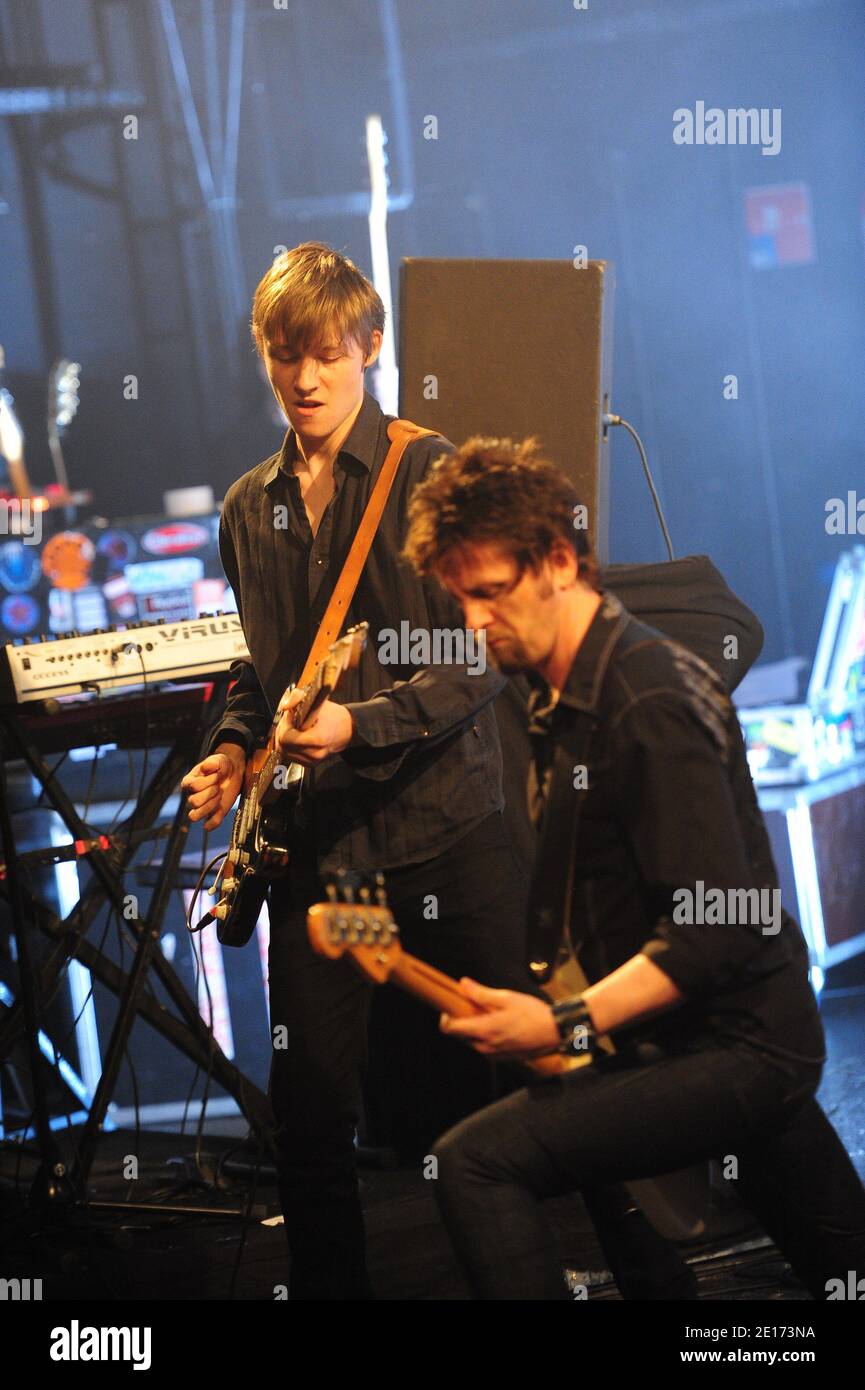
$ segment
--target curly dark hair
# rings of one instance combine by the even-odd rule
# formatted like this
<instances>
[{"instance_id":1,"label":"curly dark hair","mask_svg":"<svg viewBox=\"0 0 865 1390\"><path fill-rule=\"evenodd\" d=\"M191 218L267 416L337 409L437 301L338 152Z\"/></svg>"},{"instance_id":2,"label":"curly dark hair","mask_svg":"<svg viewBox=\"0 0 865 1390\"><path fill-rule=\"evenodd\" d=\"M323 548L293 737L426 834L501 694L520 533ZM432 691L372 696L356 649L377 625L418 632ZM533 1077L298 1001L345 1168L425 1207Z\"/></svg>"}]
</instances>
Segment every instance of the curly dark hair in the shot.
<instances>
[{"instance_id":1,"label":"curly dark hair","mask_svg":"<svg viewBox=\"0 0 865 1390\"><path fill-rule=\"evenodd\" d=\"M515 560L520 570L537 568L556 540L563 540L573 548L579 560L580 578L592 587L598 588L598 572L587 531L576 524L582 507L576 492L563 471L541 454L537 441L531 437L522 442L474 436L453 453L439 458L426 478L415 489L408 508L409 528L402 555L420 575L428 575L439 568L443 555L466 544L490 542L498 545Z\"/></svg>"}]
</instances>

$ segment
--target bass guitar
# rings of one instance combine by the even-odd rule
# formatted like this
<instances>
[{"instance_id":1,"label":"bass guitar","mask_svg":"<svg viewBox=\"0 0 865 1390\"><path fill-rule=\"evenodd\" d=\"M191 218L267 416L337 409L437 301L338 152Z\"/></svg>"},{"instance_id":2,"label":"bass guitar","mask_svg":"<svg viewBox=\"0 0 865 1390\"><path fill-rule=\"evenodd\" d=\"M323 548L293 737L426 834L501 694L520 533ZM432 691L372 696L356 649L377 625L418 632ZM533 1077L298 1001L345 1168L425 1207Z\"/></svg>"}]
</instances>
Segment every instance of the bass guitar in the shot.
<instances>
[{"instance_id":1,"label":"bass guitar","mask_svg":"<svg viewBox=\"0 0 865 1390\"><path fill-rule=\"evenodd\" d=\"M383 874L376 874L371 887L359 874L345 875L327 888L329 901L312 905L307 914L308 937L315 953L335 960L347 954L365 977L377 985L391 981L439 1011L458 1017L474 1016L485 1011L466 996L457 981L401 948L399 931L387 903ZM706 1163L651 1179L632 1180L625 1184L634 1201L661 1234L677 1241L699 1235L704 1230L709 1197L709 1167ZM577 1058L554 1052L525 1058L520 1065L541 1076L553 1077L593 1063L590 1054ZM555 977L547 988L551 994L557 992Z\"/></svg>"}]
</instances>

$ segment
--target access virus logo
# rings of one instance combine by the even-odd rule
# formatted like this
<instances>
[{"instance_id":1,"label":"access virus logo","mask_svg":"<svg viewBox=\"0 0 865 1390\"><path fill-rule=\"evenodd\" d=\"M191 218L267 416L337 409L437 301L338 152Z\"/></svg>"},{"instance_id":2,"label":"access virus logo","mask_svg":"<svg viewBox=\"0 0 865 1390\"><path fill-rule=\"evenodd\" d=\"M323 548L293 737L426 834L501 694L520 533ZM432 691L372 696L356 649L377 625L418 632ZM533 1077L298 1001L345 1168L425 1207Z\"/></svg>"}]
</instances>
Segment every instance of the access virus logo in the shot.
<instances>
[{"instance_id":1,"label":"access virus logo","mask_svg":"<svg viewBox=\"0 0 865 1390\"><path fill-rule=\"evenodd\" d=\"M151 1365L151 1328L103 1327L80 1326L78 1320L72 1320L70 1327L56 1327L51 1331L50 1358L55 1361L120 1361L131 1362L134 1370L148 1370Z\"/></svg>"}]
</instances>

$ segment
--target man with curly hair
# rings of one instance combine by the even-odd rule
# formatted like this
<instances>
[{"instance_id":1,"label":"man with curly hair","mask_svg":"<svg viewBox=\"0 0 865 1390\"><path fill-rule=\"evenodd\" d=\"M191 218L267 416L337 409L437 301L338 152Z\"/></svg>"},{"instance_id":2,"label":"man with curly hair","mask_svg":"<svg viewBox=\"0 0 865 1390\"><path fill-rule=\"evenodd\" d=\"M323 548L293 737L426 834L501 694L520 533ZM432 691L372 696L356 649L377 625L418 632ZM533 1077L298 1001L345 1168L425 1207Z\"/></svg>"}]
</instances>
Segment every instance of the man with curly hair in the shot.
<instances>
[{"instance_id":1,"label":"man with curly hair","mask_svg":"<svg viewBox=\"0 0 865 1390\"><path fill-rule=\"evenodd\" d=\"M780 907L777 875L748 770L739 723L719 676L694 655L632 617L598 582L577 499L567 478L529 443L474 439L436 466L412 497L406 554L420 575L435 576L462 606L466 624L485 633L489 654L502 671L532 674L536 759L530 792L542 819L542 839L530 917L542 968L554 961L559 931L565 928L589 984L581 994L552 1006L535 995L462 981L483 1014L467 1019L442 1018L442 1029L490 1057L525 1057L558 1049L586 1065L513 1094L459 1124L438 1142L437 1199L468 1280L478 1298L567 1298L542 1200L598 1184L656 1176L722 1155L742 1195L816 1299L850 1270L865 1270L865 1192L837 1136L814 1098L824 1058L823 1036L801 931Z\"/></svg>"}]
</instances>

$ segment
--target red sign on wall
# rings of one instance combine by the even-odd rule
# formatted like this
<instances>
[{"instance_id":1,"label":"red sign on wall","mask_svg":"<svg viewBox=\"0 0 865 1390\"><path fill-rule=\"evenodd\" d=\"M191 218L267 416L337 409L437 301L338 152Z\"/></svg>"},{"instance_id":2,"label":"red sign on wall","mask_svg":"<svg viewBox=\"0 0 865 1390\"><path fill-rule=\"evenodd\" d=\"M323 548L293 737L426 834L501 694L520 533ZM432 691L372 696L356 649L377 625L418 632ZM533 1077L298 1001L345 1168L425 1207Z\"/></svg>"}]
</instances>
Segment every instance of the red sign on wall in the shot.
<instances>
[{"instance_id":1,"label":"red sign on wall","mask_svg":"<svg viewBox=\"0 0 865 1390\"><path fill-rule=\"evenodd\" d=\"M809 189L804 183L748 189L745 193L745 217L749 243L749 259L752 267L758 269L812 263L816 260Z\"/></svg>"}]
</instances>

